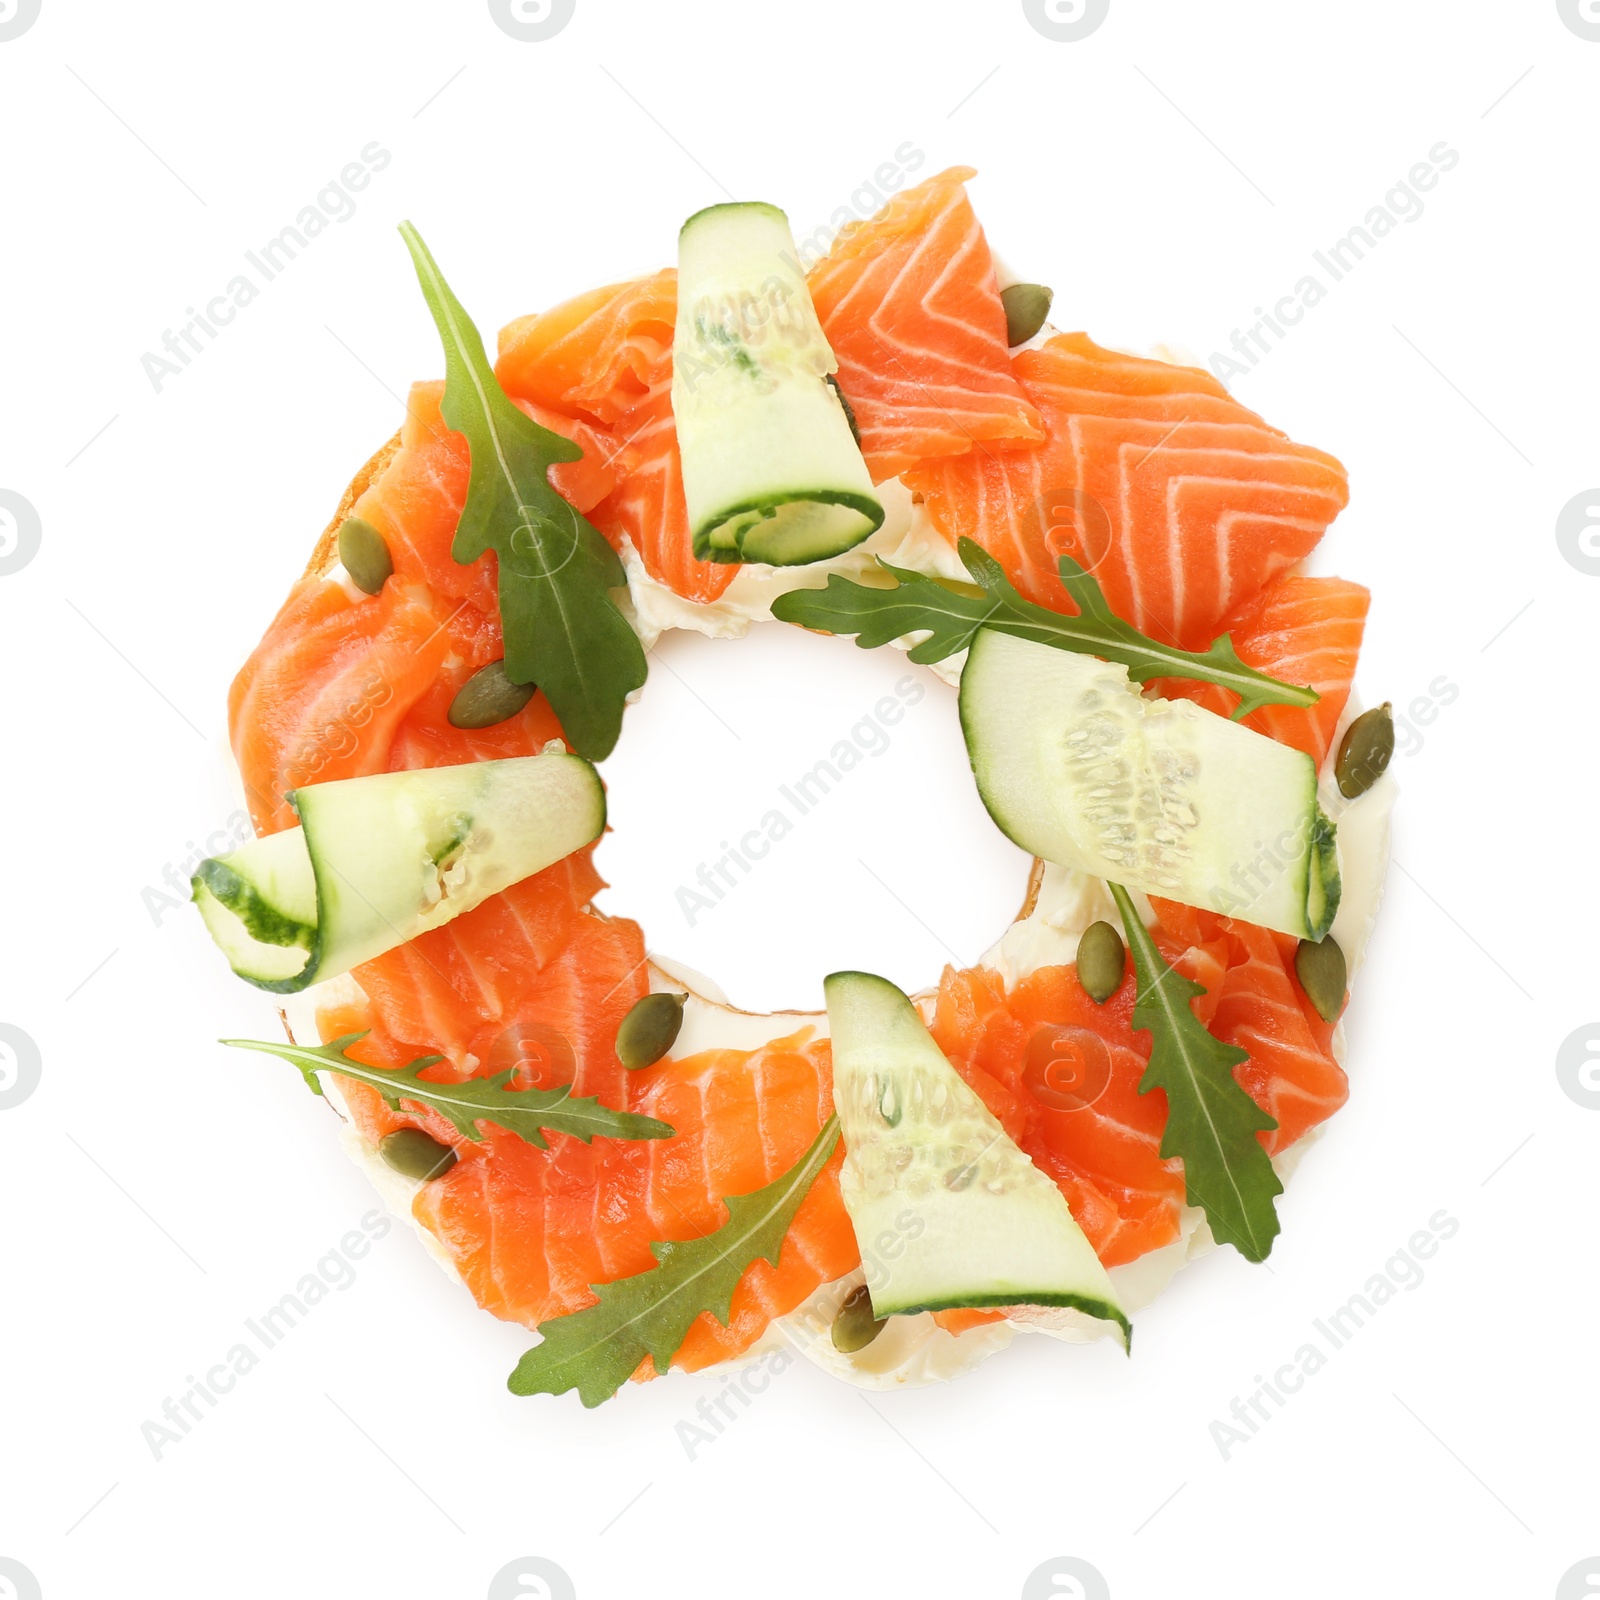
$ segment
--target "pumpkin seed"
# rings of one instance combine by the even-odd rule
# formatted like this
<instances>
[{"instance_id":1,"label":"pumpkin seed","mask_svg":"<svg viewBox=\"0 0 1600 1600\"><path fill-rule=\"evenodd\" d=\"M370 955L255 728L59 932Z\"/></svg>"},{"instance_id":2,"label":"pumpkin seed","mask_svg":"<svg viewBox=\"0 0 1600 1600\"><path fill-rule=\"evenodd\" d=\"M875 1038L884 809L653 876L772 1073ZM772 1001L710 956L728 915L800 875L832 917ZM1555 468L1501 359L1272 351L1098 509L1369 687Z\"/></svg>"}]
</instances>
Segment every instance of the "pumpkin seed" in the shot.
<instances>
[{"instance_id":1,"label":"pumpkin seed","mask_svg":"<svg viewBox=\"0 0 1600 1600\"><path fill-rule=\"evenodd\" d=\"M532 684L515 684L508 678L503 659L491 662L469 677L452 700L446 717L452 726L464 729L482 729L502 723L522 710L534 696L536 686Z\"/></svg>"},{"instance_id":2,"label":"pumpkin seed","mask_svg":"<svg viewBox=\"0 0 1600 1600\"><path fill-rule=\"evenodd\" d=\"M1354 799L1369 790L1388 768L1394 752L1395 738L1391 704L1386 702L1381 706L1363 713L1350 724L1341 743L1335 766L1336 781L1341 794L1348 799Z\"/></svg>"},{"instance_id":3,"label":"pumpkin seed","mask_svg":"<svg viewBox=\"0 0 1600 1600\"><path fill-rule=\"evenodd\" d=\"M384 536L369 523L358 517L349 517L341 524L338 534L338 547L340 560L352 582L366 594L377 595L394 570L391 554Z\"/></svg>"},{"instance_id":4,"label":"pumpkin seed","mask_svg":"<svg viewBox=\"0 0 1600 1600\"><path fill-rule=\"evenodd\" d=\"M887 1319L875 1319L868 1288L863 1284L852 1290L844 1300L832 1324L831 1337L835 1349L844 1354L850 1354L865 1348L873 1342L885 1326Z\"/></svg>"},{"instance_id":5,"label":"pumpkin seed","mask_svg":"<svg viewBox=\"0 0 1600 1600\"><path fill-rule=\"evenodd\" d=\"M1304 939L1299 942L1295 957L1295 971L1302 988L1323 1020L1331 1023L1336 1020L1343 1006L1347 985L1347 964L1342 950L1331 936L1325 936L1318 944Z\"/></svg>"},{"instance_id":6,"label":"pumpkin seed","mask_svg":"<svg viewBox=\"0 0 1600 1600\"><path fill-rule=\"evenodd\" d=\"M379 1141L379 1153L386 1164L406 1177L419 1181L426 1181L440 1176L454 1165L458 1158L454 1149L434 1139L421 1128L408 1127L391 1132Z\"/></svg>"},{"instance_id":7,"label":"pumpkin seed","mask_svg":"<svg viewBox=\"0 0 1600 1600\"><path fill-rule=\"evenodd\" d=\"M650 1067L666 1055L675 1041L682 1024L685 994L658 992L647 995L634 1004L618 1028L615 1044L616 1055L626 1068L634 1070Z\"/></svg>"},{"instance_id":8,"label":"pumpkin seed","mask_svg":"<svg viewBox=\"0 0 1600 1600\"><path fill-rule=\"evenodd\" d=\"M1053 300L1053 291L1045 286L1027 283L1018 283L1001 290L1001 300L1006 316L1008 345L1014 347L1034 337L1044 324Z\"/></svg>"},{"instance_id":9,"label":"pumpkin seed","mask_svg":"<svg viewBox=\"0 0 1600 1600\"><path fill-rule=\"evenodd\" d=\"M1086 929L1079 942L1076 959L1078 979L1085 992L1098 1004L1103 1004L1120 988L1125 972L1127 952L1121 936L1112 925L1104 921L1096 921Z\"/></svg>"}]
</instances>

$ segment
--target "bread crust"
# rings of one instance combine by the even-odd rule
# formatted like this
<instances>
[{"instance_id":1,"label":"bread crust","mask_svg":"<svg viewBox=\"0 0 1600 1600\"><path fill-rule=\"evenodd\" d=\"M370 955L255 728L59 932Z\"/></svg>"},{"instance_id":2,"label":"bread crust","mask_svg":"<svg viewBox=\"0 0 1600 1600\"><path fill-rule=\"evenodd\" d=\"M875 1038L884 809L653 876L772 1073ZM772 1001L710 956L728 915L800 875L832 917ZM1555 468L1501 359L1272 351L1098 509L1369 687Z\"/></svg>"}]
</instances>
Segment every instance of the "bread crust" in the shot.
<instances>
[{"instance_id":1,"label":"bread crust","mask_svg":"<svg viewBox=\"0 0 1600 1600\"><path fill-rule=\"evenodd\" d=\"M397 430L393 436L372 455L352 479L344 492L334 516L323 531L305 570L305 577L318 576L328 571L338 560L338 529L350 514L356 502L385 470L401 448L401 432Z\"/></svg>"}]
</instances>

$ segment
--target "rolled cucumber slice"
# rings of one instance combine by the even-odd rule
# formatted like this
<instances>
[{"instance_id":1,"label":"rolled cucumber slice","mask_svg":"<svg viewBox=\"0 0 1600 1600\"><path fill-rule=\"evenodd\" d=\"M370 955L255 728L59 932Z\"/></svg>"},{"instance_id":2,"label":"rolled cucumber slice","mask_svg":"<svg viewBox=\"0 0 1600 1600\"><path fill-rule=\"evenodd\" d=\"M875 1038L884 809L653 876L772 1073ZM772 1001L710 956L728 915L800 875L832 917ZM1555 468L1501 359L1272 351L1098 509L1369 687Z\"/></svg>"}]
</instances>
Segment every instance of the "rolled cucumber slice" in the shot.
<instances>
[{"instance_id":1,"label":"rolled cucumber slice","mask_svg":"<svg viewBox=\"0 0 1600 1600\"><path fill-rule=\"evenodd\" d=\"M347 779L300 788L289 795L302 823L201 863L191 883L200 914L237 975L265 990L289 994L348 970L441 925L598 838L606 826L604 788L592 764L577 755L549 754Z\"/></svg>"},{"instance_id":2,"label":"rolled cucumber slice","mask_svg":"<svg viewBox=\"0 0 1600 1600\"><path fill-rule=\"evenodd\" d=\"M1052 863L1302 938L1320 941L1333 922L1340 890L1334 827L1318 805L1316 767L1306 754L1186 702L1143 697L1131 684L1125 667L981 628L973 640L960 682L960 714L972 767L983 802L1002 831L1022 848Z\"/></svg>"},{"instance_id":3,"label":"rolled cucumber slice","mask_svg":"<svg viewBox=\"0 0 1600 1600\"><path fill-rule=\"evenodd\" d=\"M771 204L739 203L713 206L690 217L680 232L678 295L672 398L694 554L700 560L797 565L832 557L860 543L881 525L885 515L840 399L827 381L838 365L814 310L786 215Z\"/></svg>"},{"instance_id":4,"label":"rolled cucumber slice","mask_svg":"<svg viewBox=\"0 0 1600 1600\"><path fill-rule=\"evenodd\" d=\"M1111 1282L1058 1188L1005 1133L998 1121L942 1054L906 995L880 976L842 971L824 980L833 1055L834 1098L847 1148L840 1188L862 1252L875 1317L954 1308L1027 1304L1071 1307L1119 1325L1125 1345L1132 1331Z\"/></svg>"}]
</instances>

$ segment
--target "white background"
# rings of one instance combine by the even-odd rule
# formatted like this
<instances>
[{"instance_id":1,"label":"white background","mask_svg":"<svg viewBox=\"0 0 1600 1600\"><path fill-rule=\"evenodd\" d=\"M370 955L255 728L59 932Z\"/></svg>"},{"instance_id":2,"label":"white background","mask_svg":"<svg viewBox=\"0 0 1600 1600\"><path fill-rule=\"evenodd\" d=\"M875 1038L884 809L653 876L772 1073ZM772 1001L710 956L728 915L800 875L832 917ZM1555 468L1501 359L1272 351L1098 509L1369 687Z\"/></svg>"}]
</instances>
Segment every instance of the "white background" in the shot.
<instances>
[{"instance_id":1,"label":"white background","mask_svg":"<svg viewBox=\"0 0 1600 1600\"><path fill-rule=\"evenodd\" d=\"M1554 4L1125 0L1081 43L1046 40L1014 4L585 0L556 39L517 43L477 4L114 5L47 0L35 25L0 48L0 484L38 508L43 548L0 582L6 877L0 1019L37 1042L43 1081L0 1118L0 1549L45 1595L480 1597L514 1557L558 1562L576 1595L1015 1595L1050 1557L1092 1562L1112 1596L1552 1595L1572 1564L1600 1554L1594 1459L1598 1112L1561 1091L1558 1045L1595 1016L1595 577L1560 556L1558 512L1599 478L1594 196L1600 48L1565 26ZM1360 689L1406 711L1441 678L1459 692L1407 741L1389 895L1349 1022L1353 1096L1291 1182L1269 1271L1223 1251L1190 1271L1141 1319L1134 1357L1026 1338L956 1385L871 1399L796 1365L692 1461L674 1429L724 1378L675 1376L585 1413L573 1397L512 1399L503 1383L524 1339L476 1310L399 1231L160 1462L139 1431L375 1203L337 1148L330 1114L285 1066L220 1050L219 1034L271 1034L271 1006L226 976L189 910L159 915L146 894L229 814L224 694L355 469L397 424L404 385L441 363L395 224L413 217L484 330L580 290L670 262L678 221L727 193L776 201L809 233L902 145L982 171L971 192L997 252L1057 291L1055 320L1111 342L1218 349L1443 139L1461 162L1236 390L1275 423L1347 462L1354 496L1318 560L1374 590ZM819 974L858 961L917 985L987 945L1016 904L1023 868L979 816L942 688L740 892L691 930L672 903L700 859L853 725L905 665L773 628L744 644L670 643L609 771L619 832L600 851L611 906L750 1003L813 1004ZM159 395L139 361L374 139L393 155L347 222L331 227ZM1227 1462L1207 1430L1442 1207L1461 1225L1426 1270Z\"/></svg>"}]
</instances>

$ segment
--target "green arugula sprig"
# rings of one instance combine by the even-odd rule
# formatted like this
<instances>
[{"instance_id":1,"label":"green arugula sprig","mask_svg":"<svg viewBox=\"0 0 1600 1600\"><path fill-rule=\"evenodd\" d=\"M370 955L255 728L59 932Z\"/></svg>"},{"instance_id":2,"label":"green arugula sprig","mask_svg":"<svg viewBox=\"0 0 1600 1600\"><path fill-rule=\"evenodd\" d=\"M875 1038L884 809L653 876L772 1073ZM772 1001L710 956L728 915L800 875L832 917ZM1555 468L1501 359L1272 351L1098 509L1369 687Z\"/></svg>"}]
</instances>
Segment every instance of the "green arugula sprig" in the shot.
<instances>
[{"instance_id":1,"label":"green arugula sprig","mask_svg":"<svg viewBox=\"0 0 1600 1600\"><path fill-rule=\"evenodd\" d=\"M802 1158L771 1184L748 1195L724 1199L729 1220L715 1232L699 1240L651 1244L659 1265L631 1277L593 1287L600 1301L592 1307L539 1324L542 1342L525 1353L507 1383L515 1394L560 1393L576 1388L585 1407L594 1408L615 1394L648 1354L658 1372L665 1372L698 1316L707 1310L726 1326L729 1320L732 1294L744 1272L759 1257L777 1266L782 1243L797 1210L832 1153L840 1135L837 1115L830 1117Z\"/></svg>"},{"instance_id":2,"label":"green arugula sprig","mask_svg":"<svg viewBox=\"0 0 1600 1600\"><path fill-rule=\"evenodd\" d=\"M1077 616L1064 615L1032 603L1018 593L997 561L972 539L961 538L957 552L978 587L951 584L879 561L879 566L898 581L893 588L869 587L832 574L825 589L791 590L773 602L773 615L784 622L837 634L855 634L860 648L874 648L914 632L930 630L930 637L913 647L909 659L922 665L938 661L968 647L980 626L1071 651L1094 655L1126 666L1133 681L1170 676L1211 683L1241 696L1232 716L1235 720L1268 703L1310 707L1321 697L1311 688L1288 685L1243 664L1226 633L1205 652L1192 652L1158 643L1112 613L1097 580L1068 555L1059 557L1060 581L1079 610Z\"/></svg>"},{"instance_id":3,"label":"green arugula sprig","mask_svg":"<svg viewBox=\"0 0 1600 1600\"><path fill-rule=\"evenodd\" d=\"M1170 1110L1159 1153L1163 1159L1182 1158L1188 1204L1201 1206L1218 1243L1232 1243L1247 1260L1264 1261L1280 1228L1273 1200L1283 1187L1256 1134L1278 1126L1235 1080L1232 1068L1249 1059L1248 1052L1216 1039L1195 1016L1190 1002L1207 990L1178 973L1165 960L1122 885L1109 885L1118 906L1135 968L1137 989L1132 1025L1150 1031L1154 1047L1138 1092L1165 1089Z\"/></svg>"},{"instance_id":4,"label":"green arugula sprig","mask_svg":"<svg viewBox=\"0 0 1600 1600\"><path fill-rule=\"evenodd\" d=\"M515 684L535 683L544 691L573 749L594 761L606 757L616 745L627 695L644 684L648 670L640 642L608 591L627 587L625 574L616 553L594 527L548 483L549 467L583 458L579 445L533 421L508 398L498 383L477 329L447 284L416 229L407 221L400 229L414 261L422 291L443 342L447 377L440 413L447 425L467 438L470 457L469 487L451 550L456 562L468 565L492 549L498 554L498 584L506 674Z\"/></svg>"},{"instance_id":5,"label":"green arugula sprig","mask_svg":"<svg viewBox=\"0 0 1600 1600\"><path fill-rule=\"evenodd\" d=\"M613 1110L592 1097L573 1098L571 1082L544 1090L512 1087L517 1068L458 1083L438 1083L422 1080L420 1072L446 1059L437 1055L422 1056L395 1070L377 1068L348 1056L348 1047L366 1035L366 1030L341 1037L317 1049L284 1043L238 1039L222 1040L225 1045L276 1055L296 1066L314 1093L323 1094L317 1073L329 1070L376 1088L391 1109L401 1110L401 1098L440 1113L468 1140L483 1142L480 1122L491 1122L540 1149L548 1148L544 1131L573 1135L588 1144L596 1136L622 1140L670 1138L675 1132L669 1124L641 1115Z\"/></svg>"}]
</instances>

